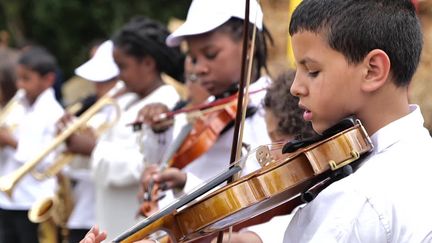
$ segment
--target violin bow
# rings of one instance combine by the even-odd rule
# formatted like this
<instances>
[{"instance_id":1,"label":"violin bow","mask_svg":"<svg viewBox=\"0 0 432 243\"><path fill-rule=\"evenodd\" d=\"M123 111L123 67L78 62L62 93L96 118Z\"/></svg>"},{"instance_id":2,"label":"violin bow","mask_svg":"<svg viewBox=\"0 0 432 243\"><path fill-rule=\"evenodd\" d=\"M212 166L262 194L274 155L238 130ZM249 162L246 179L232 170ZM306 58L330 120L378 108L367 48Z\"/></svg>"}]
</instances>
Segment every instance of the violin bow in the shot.
<instances>
[{"instance_id":1,"label":"violin bow","mask_svg":"<svg viewBox=\"0 0 432 243\"><path fill-rule=\"evenodd\" d=\"M244 21L244 27L243 25L244 30L242 54L241 73L239 87L239 92L237 102L237 110L234 128L233 140L231 150L230 163L230 167L233 167L232 163L236 161L237 157L237 149L239 145L240 129L242 126L242 120L244 93L246 69L247 54L249 37L248 39L249 24L250 0L244 0L246 1ZM229 182L233 181L231 179Z\"/></svg>"},{"instance_id":2,"label":"violin bow","mask_svg":"<svg viewBox=\"0 0 432 243\"><path fill-rule=\"evenodd\" d=\"M237 110L235 122L234 127L233 140L231 149L230 164L230 168L234 167L234 163L240 155L241 146L242 132L244 125L245 111L247 106L243 107L245 99L244 91L246 84L246 66L248 50L249 39L248 35L249 31L249 20L250 4L250 0L245 0L245 11L243 29L243 43L242 52L241 69L241 73L239 87L239 91L237 103ZM217 243L223 243L223 231L218 232ZM228 181L228 184L234 180L234 176L233 175ZM250 59L253 59L253 55L250 55ZM232 231L232 228L230 228L230 236Z\"/></svg>"}]
</instances>

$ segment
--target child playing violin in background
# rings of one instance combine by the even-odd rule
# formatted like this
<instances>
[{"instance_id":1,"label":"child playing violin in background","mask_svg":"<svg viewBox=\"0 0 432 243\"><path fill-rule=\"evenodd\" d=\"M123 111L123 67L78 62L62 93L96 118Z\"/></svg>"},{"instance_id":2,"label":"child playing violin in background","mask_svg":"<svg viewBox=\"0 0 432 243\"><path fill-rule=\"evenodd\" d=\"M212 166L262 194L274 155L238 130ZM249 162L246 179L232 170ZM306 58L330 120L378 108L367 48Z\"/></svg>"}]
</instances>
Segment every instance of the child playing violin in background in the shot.
<instances>
[{"instance_id":1,"label":"child playing violin in background","mask_svg":"<svg viewBox=\"0 0 432 243\"><path fill-rule=\"evenodd\" d=\"M347 116L355 115L363 124L369 134L375 148L354 173L332 184L318 194L316 198L295 213L286 230L284 242L432 242L432 197L430 192L432 164L429 152L432 148L432 139L423 124L424 122L419 105L409 105L408 86L418 65L422 48L422 36L420 24L413 5L410 0L366 0L362 1L346 0L303 0L294 12L290 24L289 30L297 66L296 76L290 92L300 98L299 105L304 110L303 119L312 122L314 130L321 133Z\"/></svg>"},{"instance_id":2,"label":"child playing violin in background","mask_svg":"<svg viewBox=\"0 0 432 243\"><path fill-rule=\"evenodd\" d=\"M191 59L197 82L207 89L209 93L217 99L232 95L237 91L241 75L241 60L245 1L239 0L225 0L221 1L205 0L194 0L190 6L186 22L168 37L166 41L171 46L178 46L184 39L188 45L188 54ZM215 144L206 152L181 170L173 167L159 172L157 166L147 166L144 176L143 188L148 188L148 183L151 178L157 183L167 185L165 189L176 189L177 196L187 192L199 183L212 177L229 166L230 154L233 136L233 128L229 127L219 136ZM261 90L268 86L270 79L266 76L262 76L261 72L266 70L266 62L267 56L265 38L268 33L263 26L262 12L260 7L256 1L251 1L250 32L246 34L251 39L253 31L252 24L256 24L258 29L253 58L254 63L250 90ZM244 136L244 141L254 148L259 143L268 144L270 140L266 132L264 119L259 107L266 92L260 92L250 96L249 105L256 108L249 110L245 123ZM162 109L158 108L159 112L152 112L155 110L143 108L138 116L138 120L151 123L160 114L170 109ZM107 234L99 232L98 228L94 228L87 236L86 241L91 238L97 242ZM248 165L244 169L245 173L249 172L258 168L258 164ZM124 225L125 229L131 225ZM166 196L163 200L169 201Z\"/></svg>"},{"instance_id":3,"label":"child playing violin in background","mask_svg":"<svg viewBox=\"0 0 432 243\"><path fill-rule=\"evenodd\" d=\"M219 2L208 0L196 0L191 3L186 21L167 38L167 44L174 46L179 45L183 40L187 42L188 52L192 62L192 69L197 82L207 90L216 100L235 94L238 89L238 85L241 75L241 62L244 15L244 8L245 2L241 0ZM154 180L157 184L163 185L164 189L173 189L176 197L188 192L200 183L214 176L221 171L228 168L233 136L232 121L231 124L224 128L222 132L210 149L181 169L171 167L160 172L157 165L148 166L143 174L143 187L145 191L150 181ZM261 72L266 70L266 48L265 40L267 33L263 25L261 8L256 1L251 1L250 32L247 37L252 38L253 24L257 26L256 48L253 52L254 63L250 90L263 90L270 82L270 78L266 76L261 76ZM259 142L269 143L269 139L265 129L265 123L260 106L266 91L262 91L249 96L249 108L246 116L243 142L253 147ZM139 117L146 122L151 122L158 113L145 107L141 111ZM258 168L258 164L248 163L243 170L245 174ZM161 205L168 203L172 200L167 197L161 201ZM207 22L209 18L213 20L211 24ZM226 8L228 4L236 7ZM160 111L167 111L167 109L160 109ZM204 15L207 19L202 19Z\"/></svg>"},{"instance_id":4,"label":"child playing violin in background","mask_svg":"<svg viewBox=\"0 0 432 243\"><path fill-rule=\"evenodd\" d=\"M16 68L16 82L17 88L23 90L25 95L17 100L20 108L14 109L11 113L19 114L17 126L12 131L1 127L0 136L0 143L3 147L2 152L7 154L2 162L0 175L4 176L14 172L25 163L34 158L45 148L46 144L52 141L56 134L55 123L63 115L63 107L56 101L53 87L55 81L57 65L55 57L42 47L31 47L23 52L20 56ZM11 199L4 192L0 193L0 242L38 242L38 224L30 222L27 215L28 211L37 200L54 195L56 180L52 178L42 181L38 181L31 174L26 174L13 190ZM36 169L41 169L54 161L54 153L50 153Z\"/></svg>"}]
</instances>

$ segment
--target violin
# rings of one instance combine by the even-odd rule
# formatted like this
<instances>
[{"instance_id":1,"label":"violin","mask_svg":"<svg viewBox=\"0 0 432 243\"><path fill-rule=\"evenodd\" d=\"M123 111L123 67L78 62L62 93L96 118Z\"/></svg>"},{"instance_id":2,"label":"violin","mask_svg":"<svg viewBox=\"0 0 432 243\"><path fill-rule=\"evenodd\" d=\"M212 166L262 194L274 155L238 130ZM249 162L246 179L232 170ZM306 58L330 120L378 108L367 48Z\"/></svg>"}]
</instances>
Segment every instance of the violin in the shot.
<instances>
[{"instance_id":1,"label":"violin","mask_svg":"<svg viewBox=\"0 0 432 243\"><path fill-rule=\"evenodd\" d=\"M183 197L171 205L134 226L116 238L113 242L132 242L142 239L159 230L166 231L174 242L184 242L200 238L215 232L223 230L231 226L272 209L284 203L299 201L298 206L303 200L297 200L301 197L306 199L310 192L317 193L330 184L332 176L351 167L360 163L360 156L364 156L373 149L372 143L361 122L357 120L352 126L341 131L330 129L332 135L321 140L292 144L284 149L287 155L275 160L269 152L269 148L265 146L258 148L257 156L262 168L220 188L215 191L203 196L202 191L206 192L215 186L215 179L190 194ZM199 196L203 197L192 204L185 205ZM231 166L227 173L236 170L238 166Z\"/></svg>"},{"instance_id":2,"label":"violin","mask_svg":"<svg viewBox=\"0 0 432 243\"><path fill-rule=\"evenodd\" d=\"M228 97L216 100L208 104L200 105L205 108L205 110L196 112L196 108L190 108L180 112L188 112L196 116L193 112L204 114L193 120L193 127L181 146L173 157L170 166L180 169L184 168L188 164L193 161L206 152L214 145L222 132L229 124L234 122L237 114L237 102L236 104L237 94ZM264 89L260 89L249 92L250 95L263 91ZM178 114L179 111L167 115Z\"/></svg>"},{"instance_id":3,"label":"violin","mask_svg":"<svg viewBox=\"0 0 432 243\"><path fill-rule=\"evenodd\" d=\"M206 109L204 116L200 116L184 126L179 134L170 146L161 161L160 168L162 170L168 167L174 167L179 169L183 168L210 149L214 145L223 129L225 129L229 123L233 122L236 114L236 103L232 102L236 96L232 96L213 102L212 105L205 104ZM158 211L158 202L163 196L159 194L160 189L158 185L150 181L144 200L141 204L138 213L146 217ZM188 108L180 112L197 112L195 108ZM180 113L177 111L166 115L171 116Z\"/></svg>"},{"instance_id":4,"label":"violin","mask_svg":"<svg viewBox=\"0 0 432 243\"><path fill-rule=\"evenodd\" d=\"M215 144L222 131L228 126L228 124L233 122L235 118L237 110L237 104L234 102L230 102L221 109L208 113L204 116L193 121L193 127L192 129L172 159L171 166L181 169L191 162L193 161L206 152Z\"/></svg>"}]
</instances>

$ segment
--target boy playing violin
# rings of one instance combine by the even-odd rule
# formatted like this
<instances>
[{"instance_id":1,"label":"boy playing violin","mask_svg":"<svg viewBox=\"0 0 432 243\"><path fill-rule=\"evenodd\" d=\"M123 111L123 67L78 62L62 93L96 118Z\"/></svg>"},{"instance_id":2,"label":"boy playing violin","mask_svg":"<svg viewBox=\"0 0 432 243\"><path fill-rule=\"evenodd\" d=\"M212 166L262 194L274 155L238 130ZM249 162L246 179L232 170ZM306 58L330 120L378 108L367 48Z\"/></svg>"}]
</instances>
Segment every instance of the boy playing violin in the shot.
<instances>
[{"instance_id":1,"label":"boy playing violin","mask_svg":"<svg viewBox=\"0 0 432 243\"><path fill-rule=\"evenodd\" d=\"M361 1L349 0L303 0L293 14L289 27L297 68L297 73L290 92L300 98L299 105L304 111L303 117L307 121L311 121L314 129L320 133L347 116L354 115L361 120L374 145L374 150L354 173L332 184L321 192L315 199L297 211L286 230L284 242L432 242L432 222L430 218L432 214L432 196L427 192L432 182L430 174L432 166L428 152L432 147L432 140L427 131L423 126L423 119L419 106L409 104L408 86L419 62L422 46L422 36L420 24L410 0L365 0Z\"/></svg>"},{"instance_id":2,"label":"boy playing violin","mask_svg":"<svg viewBox=\"0 0 432 243\"><path fill-rule=\"evenodd\" d=\"M409 0L304 0L295 11L290 23L290 32L298 71L290 92L300 98L299 105L304 111L303 118L307 121L311 121L314 129L320 133L339 122L343 118L354 115L362 121L374 144L374 149L354 173L334 183L319 193L317 197L295 213L285 232L284 242L432 242L432 222L430 218L432 214L432 196L428 193L432 180L430 173L432 166L428 152L432 147L432 140L428 132L424 127L420 108L416 105L410 105L408 98L408 86L419 62L422 46L422 35L414 7Z\"/></svg>"}]
</instances>

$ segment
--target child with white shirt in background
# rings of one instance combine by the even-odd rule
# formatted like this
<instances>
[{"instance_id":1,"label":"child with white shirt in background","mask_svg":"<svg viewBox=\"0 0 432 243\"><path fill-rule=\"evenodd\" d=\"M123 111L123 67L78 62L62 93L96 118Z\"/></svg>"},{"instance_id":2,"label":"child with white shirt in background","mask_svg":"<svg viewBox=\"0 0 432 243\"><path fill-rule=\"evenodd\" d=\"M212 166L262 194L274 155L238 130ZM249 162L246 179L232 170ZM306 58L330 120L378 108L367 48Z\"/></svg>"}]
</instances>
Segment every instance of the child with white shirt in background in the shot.
<instances>
[{"instance_id":1,"label":"child with white shirt in background","mask_svg":"<svg viewBox=\"0 0 432 243\"><path fill-rule=\"evenodd\" d=\"M34 159L53 140L56 135L55 123L63 114L63 108L55 99L54 91L52 87L55 81L57 64L55 59L46 49L39 47L33 47L21 53L16 69L17 80L16 82L18 89L24 91L24 95L18 100L22 108L11 112L21 112L19 121L16 127L11 131L6 128L0 128L0 144L5 148L2 153L9 153L8 158L3 162L1 175L5 176L15 171L28 161ZM0 192L0 242L38 242L37 224L30 222L28 218L27 213L33 203L40 199L53 195L56 185L54 178L41 181L37 180L31 175L27 173L17 184L13 190L10 199L4 192ZM53 161L55 153L49 153L36 168L44 167Z\"/></svg>"}]
</instances>

